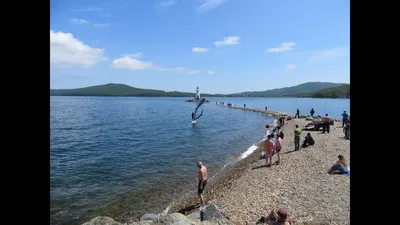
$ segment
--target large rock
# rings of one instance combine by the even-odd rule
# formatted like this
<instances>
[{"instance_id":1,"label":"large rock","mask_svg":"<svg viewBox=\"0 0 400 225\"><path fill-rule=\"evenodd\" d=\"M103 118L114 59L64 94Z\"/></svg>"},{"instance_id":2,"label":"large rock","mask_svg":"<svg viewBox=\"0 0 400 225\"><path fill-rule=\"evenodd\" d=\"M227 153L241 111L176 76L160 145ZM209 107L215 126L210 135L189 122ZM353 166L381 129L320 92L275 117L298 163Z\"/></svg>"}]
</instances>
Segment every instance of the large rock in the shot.
<instances>
[{"instance_id":1,"label":"large rock","mask_svg":"<svg viewBox=\"0 0 400 225\"><path fill-rule=\"evenodd\" d=\"M90 221L83 224L81 225L121 225L121 223L117 222L113 219L109 217L106 217L100 216L95 218Z\"/></svg>"},{"instance_id":2,"label":"large rock","mask_svg":"<svg viewBox=\"0 0 400 225\"><path fill-rule=\"evenodd\" d=\"M195 211L187 216L180 213L175 213L163 215L150 214L146 214L141 217L139 222L135 222L131 221L127 223L122 224L113 220L112 218L108 217L97 217L88 222L81 225L237 225L228 219L219 209L216 205L212 204L207 204L207 205Z\"/></svg>"},{"instance_id":3,"label":"large rock","mask_svg":"<svg viewBox=\"0 0 400 225\"><path fill-rule=\"evenodd\" d=\"M164 224L169 225L192 225L193 223L184 215L180 213L171 213L173 214L169 214L159 219L161 220L158 220Z\"/></svg>"},{"instance_id":4,"label":"large rock","mask_svg":"<svg viewBox=\"0 0 400 225\"><path fill-rule=\"evenodd\" d=\"M200 221L201 219L200 211L199 209L187 215L187 218L192 220L196 220Z\"/></svg>"},{"instance_id":5,"label":"large rock","mask_svg":"<svg viewBox=\"0 0 400 225\"><path fill-rule=\"evenodd\" d=\"M226 219L228 218L224 215L223 214L217 206L211 203L212 204L208 204L203 207L200 212L201 221L208 220L219 220Z\"/></svg>"},{"instance_id":6,"label":"large rock","mask_svg":"<svg viewBox=\"0 0 400 225\"><path fill-rule=\"evenodd\" d=\"M143 215L140 219L140 221L153 221L153 220L157 221L159 218L159 216L155 214L147 214Z\"/></svg>"}]
</instances>

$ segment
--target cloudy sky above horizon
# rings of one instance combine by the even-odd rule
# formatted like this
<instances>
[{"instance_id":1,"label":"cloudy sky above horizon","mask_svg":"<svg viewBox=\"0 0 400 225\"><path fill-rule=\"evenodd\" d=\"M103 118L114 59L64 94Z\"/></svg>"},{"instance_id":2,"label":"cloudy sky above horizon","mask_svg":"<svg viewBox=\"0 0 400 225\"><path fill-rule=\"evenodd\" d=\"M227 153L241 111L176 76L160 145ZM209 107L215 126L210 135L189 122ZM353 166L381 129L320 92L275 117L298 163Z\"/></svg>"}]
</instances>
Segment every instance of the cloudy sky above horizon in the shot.
<instances>
[{"instance_id":1,"label":"cloudy sky above horizon","mask_svg":"<svg viewBox=\"0 0 400 225\"><path fill-rule=\"evenodd\" d=\"M320 81L344 83L350 83L350 19L349 0L308 0L300 1L278 0L115 0L51 0L50 29L50 88L75 88L108 83L121 83L136 87L175 91L173 90L194 92L196 86L200 86L202 93L230 93L271 89L291 86L310 81Z\"/></svg>"}]
</instances>

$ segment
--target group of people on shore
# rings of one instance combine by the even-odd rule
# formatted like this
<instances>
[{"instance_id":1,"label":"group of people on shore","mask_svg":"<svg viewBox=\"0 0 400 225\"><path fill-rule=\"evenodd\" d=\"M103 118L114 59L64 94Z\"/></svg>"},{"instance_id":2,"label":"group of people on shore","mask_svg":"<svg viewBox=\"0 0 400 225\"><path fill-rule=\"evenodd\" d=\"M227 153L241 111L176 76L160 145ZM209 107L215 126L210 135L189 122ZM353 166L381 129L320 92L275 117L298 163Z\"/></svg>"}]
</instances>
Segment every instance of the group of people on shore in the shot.
<instances>
[{"instance_id":1,"label":"group of people on shore","mask_svg":"<svg viewBox=\"0 0 400 225\"><path fill-rule=\"evenodd\" d=\"M267 135L267 139L265 142L265 150L266 166L268 167L272 166L272 158L276 153L277 159L274 165L279 165L281 161L280 153L282 150L282 139L284 138L284 134L281 128L285 123L285 117L281 117L279 120L279 126L274 127L271 133ZM290 225L294 223L294 219L289 219L287 211L283 209L279 209L277 210L272 210L270 214L264 222L271 225ZM198 197L201 204L203 207L205 204L203 194L207 181L208 174L207 169L200 161L197 162L198 172ZM338 155L338 160L328 171L329 174L337 173L342 174L349 174L349 167L343 155ZM350 139L350 119L345 110L342 115L342 124L346 138ZM300 150L300 142L302 130L296 123L294 131L294 137L295 151ZM329 134L332 119L326 114L324 117L320 118L323 123L323 133L327 132ZM301 147L303 148L314 145L315 143L314 139L308 131ZM300 118L300 112L297 108L295 118ZM315 109L314 111L313 107L310 111L311 116L314 118ZM271 125L267 125L266 128L271 128ZM264 110L268 110L266 106ZM244 109L246 106L244 103Z\"/></svg>"},{"instance_id":2,"label":"group of people on shore","mask_svg":"<svg viewBox=\"0 0 400 225\"><path fill-rule=\"evenodd\" d=\"M349 175L349 168L347 162L344 157L343 155L338 155L338 159L340 159L333 165L332 165L328 172L330 174L336 173L339 174L345 174ZM345 110L342 115L342 125L345 135L345 139L350 139L350 117L349 115ZM323 129L322 133L323 133L327 132L329 135L330 129L330 127L332 120L327 113L325 116L320 119L323 123ZM294 141L295 147L295 151L299 150L300 137L301 135L302 129L300 129L298 125L295 125L295 129L294 132L295 136ZM310 133L307 133L304 140L302 147L306 147L310 145L314 145L316 143L315 142ZM310 112L313 116L314 111L313 107Z\"/></svg>"}]
</instances>

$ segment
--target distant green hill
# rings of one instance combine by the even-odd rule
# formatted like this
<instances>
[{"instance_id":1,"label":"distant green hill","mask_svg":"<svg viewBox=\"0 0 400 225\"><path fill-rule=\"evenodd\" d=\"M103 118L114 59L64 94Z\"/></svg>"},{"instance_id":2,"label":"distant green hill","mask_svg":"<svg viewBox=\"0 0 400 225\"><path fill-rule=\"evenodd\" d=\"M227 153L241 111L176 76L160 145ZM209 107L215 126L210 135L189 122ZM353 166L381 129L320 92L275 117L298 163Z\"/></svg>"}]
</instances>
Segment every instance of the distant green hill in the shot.
<instances>
[{"instance_id":1,"label":"distant green hill","mask_svg":"<svg viewBox=\"0 0 400 225\"><path fill-rule=\"evenodd\" d=\"M159 90L147 89L142 89L133 87L123 84L119 84L109 83L109 84L93 86L83 88L71 89L50 89L50 96L127 96L150 97L194 97L194 93L179 92L175 91L169 92ZM202 96L208 96L210 95L204 94Z\"/></svg>"},{"instance_id":2,"label":"distant green hill","mask_svg":"<svg viewBox=\"0 0 400 225\"><path fill-rule=\"evenodd\" d=\"M347 84L345 85L334 87L329 88L321 89L313 93L312 96L314 98L350 98L350 86L351 85Z\"/></svg>"},{"instance_id":3,"label":"distant green hill","mask_svg":"<svg viewBox=\"0 0 400 225\"><path fill-rule=\"evenodd\" d=\"M235 96L258 97L296 97L299 95L304 95L300 97L311 97L311 95L307 93L313 93L318 90L326 88L336 87L338 86L345 85L345 83L341 83L321 82L308 82L296 86L281 88L273 89L271 90L261 91L245 92L233 94L229 95L231 96Z\"/></svg>"},{"instance_id":4,"label":"distant green hill","mask_svg":"<svg viewBox=\"0 0 400 225\"><path fill-rule=\"evenodd\" d=\"M194 97L194 93L182 92L175 91L169 92L159 90L135 88L124 84L119 84L109 83L109 84L93 86L83 88L71 89L50 89L50 95L53 96L127 96L150 97ZM314 93L319 90L321 91L327 88L333 88L345 85L341 83L317 82L308 82L300 85L264 91L249 92L245 92L234 94L222 95L224 94L201 94L205 97L311 97L322 98L319 96L328 97L337 95L329 95L329 92L318 92L315 96ZM338 96L342 96L336 90Z\"/></svg>"}]
</instances>

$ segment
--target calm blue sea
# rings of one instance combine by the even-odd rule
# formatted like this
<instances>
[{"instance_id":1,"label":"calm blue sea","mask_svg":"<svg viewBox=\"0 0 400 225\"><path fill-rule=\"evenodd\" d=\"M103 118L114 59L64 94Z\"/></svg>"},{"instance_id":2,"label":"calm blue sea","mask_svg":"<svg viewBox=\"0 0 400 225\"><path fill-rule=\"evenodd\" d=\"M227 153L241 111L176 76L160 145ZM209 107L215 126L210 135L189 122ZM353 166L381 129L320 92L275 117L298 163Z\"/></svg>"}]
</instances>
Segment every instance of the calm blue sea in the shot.
<instances>
[{"instance_id":1,"label":"calm blue sea","mask_svg":"<svg viewBox=\"0 0 400 225\"><path fill-rule=\"evenodd\" d=\"M339 118L344 109L349 112L351 102L347 99L268 98L208 98L212 103L204 105L204 113L195 125L191 125L191 113L195 107L195 103L187 103L185 98L100 97L50 97L50 215L52 224L61 224L68 223L109 203L128 196L131 202L129 209L135 213L158 212L168 206L173 198L193 190L196 185L196 161L201 160L209 169L210 177L219 172L224 165L239 157L252 145L265 136L265 125L273 122L273 118L252 112L225 108L215 105L215 101L235 104L241 107L244 103L250 108L263 108L267 105L269 110L283 112L294 113L298 107L301 114L307 114L312 106L316 110L316 115L328 113L332 117Z\"/></svg>"}]
</instances>

